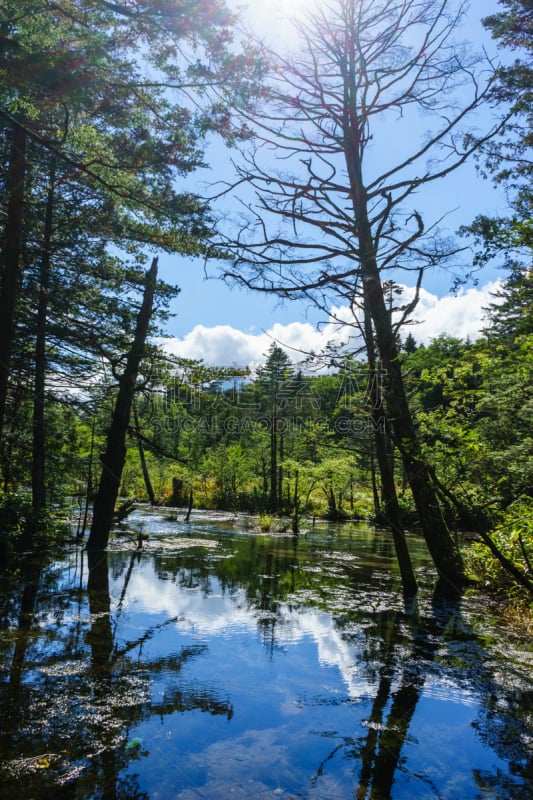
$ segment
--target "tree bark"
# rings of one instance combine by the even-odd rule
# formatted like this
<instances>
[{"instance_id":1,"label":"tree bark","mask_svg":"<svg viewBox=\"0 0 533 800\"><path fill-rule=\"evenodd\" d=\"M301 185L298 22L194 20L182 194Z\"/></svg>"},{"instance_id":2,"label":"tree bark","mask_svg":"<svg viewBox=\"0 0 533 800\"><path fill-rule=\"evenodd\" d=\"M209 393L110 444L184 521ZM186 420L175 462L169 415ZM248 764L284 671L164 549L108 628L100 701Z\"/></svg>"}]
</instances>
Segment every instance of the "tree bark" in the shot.
<instances>
[{"instance_id":1,"label":"tree bark","mask_svg":"<svg viewBox=\"0 0 533 800\"><path fill-rule=\"evenodd\" d=\"M416 593L418 588L406 540L401 511L398 501L393 471L387 450L387 423L381 381L382 376L377 364L370 310L366 301L364 307L364 321L365 339L368 361L370 384L369 401L372 407L371 412L374 431L374 437L376 456L380 473L384 504L381 510L390 527L392 534L403 586L405 593L411 595Z\"/></svg>"},{"instance_id":2,"label":"tree bark","mask_svg":"<svg viewBox=\"0 0 533 800\"><path fill-rule=\"evenodd\" d=\"M366 254L363 272L365 289L376 333L378 347L383 365L386 407L392 422L394 437L403 461L425 540L440 577L459 590L464 582L462 559L457 545L445 521L428 465L423 458L405 391L394 334L386 306L378 270L374 260L371 238L366 239L367 251L362 244L362 252Z\"/></svg>"},{"instance_id":3,"label":"tree bark","mask_svg":"<svg viewBox=\"0 0 533 800\"><path fill-rule=\"evenodd\" d=\"M108 435L106 450L101 459L103 467L98 490L94 503L93 519L87 543L87 550L104 550L107 546L126 455L125 439L128 428L138 372L143 355L150 319L152 314L157 275L157 258L154 258L146 277L142 304L138 315L134 340L127 357L125 369L119 381L119 390Z\"/></svg>"},{"instance_id":4,"label":"tree bark","mask_svg":"<svg viewBox=\"0 0 533 800\"><path fill-rule=\"evenodd\" d=\"M440 577L458 590L462 587L464 580L462 560L458 547L446 523L428 465L423 458L405 391L399 358L389 316L385 307L381 283L378 276L374 274L367 282L371 309L384 371L385 396L387 409L391 417L394 437L403 461L425 540Z\"/></svg>"},{"instance_id":5,"label":"tree bark","mask_svg":"<svg viewBox=\"0 0 533 800\"><path fill-rule=\"evenodd\" d=\"M23 227L24 200L27 169L26 153L27 143L26 133L20 125L15 124L12 131L13 135L7 192L8 201L5 231L0 298L0 441L3 431L8 390L11 358L15 327L15 314L20 282L20 258Z\"/></svg>"},{"instance_id":6,"label":"tree bark","mask_svg":"<svg viewBox=\"0 0 533 800\"><path fill-rule=\"evenodd\" d=\"M344 149L355 221L355 232L358 242L365 308L370 315L375 330L377 346L383 366L386 408L391 417L394 438L404 464L425 540L440 577L458 590L464 585L463 565L459 549L445 521L428 466L422 455L406 394L392 321L386 305L372 232L362 172L361 154L362 150L357 117L355 113L356 105L350 95L350 89L355 83L347 74L345 78ZM354 66L347 65L348 72Z\"/></svg>"},{"instance_id":7,"label":"tree bark","mask_svg":"<svg viewBox=\"0 0 533 800\"><path fill-rule=\"evenodd\" d=\"M43 248L40 267L35 349L35 360L33 414L32 424L33 430L32 457L32 508L34 513L39 513L46 505L45 427L46 341L46 334L51 261L53 220L55 193L55 165L52 164L46 204L43 243Z\"/></svg>"}]
</instances>

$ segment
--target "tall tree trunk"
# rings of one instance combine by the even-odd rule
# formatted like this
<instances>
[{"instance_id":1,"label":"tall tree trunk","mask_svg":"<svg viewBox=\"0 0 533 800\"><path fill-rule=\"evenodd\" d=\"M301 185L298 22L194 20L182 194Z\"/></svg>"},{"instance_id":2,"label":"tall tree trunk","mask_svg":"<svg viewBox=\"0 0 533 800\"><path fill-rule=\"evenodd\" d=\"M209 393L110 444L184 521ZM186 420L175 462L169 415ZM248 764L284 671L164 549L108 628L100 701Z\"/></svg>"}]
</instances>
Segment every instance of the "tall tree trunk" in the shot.
<instances>
[{"instance_id":1,"label":"tall tree trunk","mask_svg":"<svg viewBox=\"0 0 533 800\"><path fill-rule=\"evenodd\" d=\"M274 409L271 418L270 447L270 509L274 512L278 510L278 477L277 454L277 417L276 412Z\"/></svg>"},{"instance_id":2,"label":"tall tree trunk","mask_svg":"<svg viewBox=\"0 0 533 800\"><path fill-rule=\"evenodd\" d=\"M444 518L429 468L422 455L405 390L396 340L387 307L379 270L367 203L367 195L363 181L361 156L362 148L359 131L359 122L354 111L357 106L350 94L351 88L357 85L355 79L347 73L345 81L344 149L355 221L355 233L357 237L365 306L373 322L377 344L384 372L385 397L387 410L392 420L394 438L402 457L425 540L440 577L447 581L451 587L459 591L465 582L461 554ZM355 70L354 64L348 64L348 70Z\"/></svg>"},{"instance_id":3,"label":"tall tree trunk","mask_svg":"<svg viewBox=\"0 0 533 800\"><path fill-rule=\"evenodd\" d=\"M32 506L34 513L39 513L46 505L45 456L45 391L46 369L46 335L52 244L53 217L55 194L55 164L52 162L47 196L44 227L43 246L39 276L39 293L37 315L35 350L35 366L33 407L32 480Z\"/></svg>"},{"instance_id":4,"label":"tall tree trunk","mask_svg":"<svg viewBox=\"0 0 533 800\"><path fill-rule=\"evenodd\" d=\"M101 458L103 467L98 490L94 503L92 524L87 543L87 550L104 550L107 546L126 455L125 441L128 428L138 372L143 355L150 319L152 314L157 275L157 258L154 258L146 277L142 304L137 319L134 341L128 354L125 369L119 381L119 390L107 439L106 451Z\"/></svg>"},{"instance_id":5,"label":"tall tree trunk","mask_svg":"<svg viewBox=\"0 0 533 800\"><path fill-rule=\"evenodd\" d=\"M260 510L268 509L268 472L266 459L263 453L261 455L261 469L262 475L263 497L262 501L263 509Z\"/></svg>"},{"instance_id":6,"label":"tall tree trunk","mask_svg":"<svg viewBox=\"0 0 533 800\"><path fill-rule=\"evenodd\" d=\"M284 428L281 424L278 436L279 445L278 448L278 479L277 486L278 506L278 510L282 511L283 501L283 467L282 467L284 456ZM283 417L281 422L284 422Z\"/></svg>"},{"instance_id":7,"label":"tall tree trunk","mask_svg":"<svg viewBox=\"0 0 533 800\"><path fill-rule=\"evenodd\" d=\"M15 313L20 281L20 260L23 226L24 199L27 168L26 154L27 142L26 132L20 125L15 124L12 131L13 137L10 160L7 194L8 202L5 229L0 296L0 441L4 425L15 324Z\"/></svg>"},{"instance_id":8,"label":"tall tree trunk","mask_svg":"<svg viewBox=\"0 0 533 800\"><path fill-rule=\"evenodd\" d=\"M365 283L384 371L384 377L386 408L392 420L394 439L399 449L411 489L425 540L440 577L459 590L464 582L462 559L457 545L444 518L430 470L422 455L406 394L394 335L385 303L381 284L376 267L366 270ZM386 474L390 473L385 445L384 458L387 463Z\"/></svg>"},{"instance_id":9,"label":"tall tree trunk","mask_svg":"<svg viewBox=\"0 0 533 800\"><path fill-rule=\"evenodd\" d=\"M381 510L391 529L404 590L408 594L415 594L418 588L406 540L401 511L398 501L393 471L387 450L387 423L381 381L382 376L377 364L375 352L373 331L368 307L365 302L364 311L364 325L370 383L369 401L372 407L371 411L374 433L376 456L380 473L384 503Z\"/></svg>"},{"instance_id":10,"label":"tall tree trunk","mask_svg":"<svg viewBox=\"0 0 533 800\"><path fill-rule=\"evenodd\" d=\"M296 469L295 476L294 493L293 497L292 510L292 531L296 536L299 532L300 512L299 480L299 473ZM290 509L290 501L288 506Z\"/></svg>"},{"instance_id":11,"label":"tall tree trunk","mask_svg":"<svg viewBox=\"0 0 533 800\"><path fill-rule=\"evenodd\" d=\"M375 464L374 452L371 452L371 476L373 497L374 511L376 517L378 517L381 509L381 505L378 492L376 471Z\"/></svg>"}]
</instances>

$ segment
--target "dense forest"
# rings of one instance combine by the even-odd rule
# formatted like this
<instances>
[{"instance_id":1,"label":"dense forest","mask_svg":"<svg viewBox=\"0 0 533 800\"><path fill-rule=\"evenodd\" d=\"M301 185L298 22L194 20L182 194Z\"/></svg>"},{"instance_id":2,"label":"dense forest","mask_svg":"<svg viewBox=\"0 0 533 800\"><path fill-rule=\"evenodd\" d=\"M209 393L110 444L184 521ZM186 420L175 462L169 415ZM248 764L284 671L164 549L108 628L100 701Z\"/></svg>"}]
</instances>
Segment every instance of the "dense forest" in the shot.
<instances>
[{"instance_id":1,"label":"dense forest","mask_svg":"<svg viewBox=\"0 0 533 800\"><path fill-rule=\"evenodd\" d=\"M303 51L293 59L237 34L239 19L218 0L60 0L0 0L1 250L0 317L0 547L4 569L14 569L16 554L60 548L74 537L90 550L105 549L113 521L136 501L169 506L189 515L194 507L244 512L251 526L302 535L315 518L367 520L392 531L405 589L416 590L405 531L421 530L440 577L458 589L472 579L505 597L531 602L533 590L533 274L531 270L531 57L533 14L529 0L500 0L501 12L480 21L500 45L501 63L478 63L451 39L457 20L450 3L334 1L299 24ZM222 279L286 299L303 298L322 310L342 297L352 308L360 346L293 354L274 341L260 366L228 369L170 356L162 345L169 305L180 289L156 278L160 252L220 261ZM462 281L481 280L487 263L502 267L502 288L486 311L485 329L474 342L442 336L423 346L409 320L418 299L404 301L391 269L409 271L419 291L426 269L443 266L466 245L471 247ZM498 216L466 219L454 238L442 237L412 197L431 182L442 182L468 160L478 164L481 192L495 184L506 191L507 209ZM436 119L433 132L413 145L413 151L369 181L366 149L387 113L410 114L413 107ZM208 143L223 140L235 165L235 177L216 199L191 191L191 177L204 166ZM219 208L242 186L246 218L240 228L226 224ZM486 131L470 122L485 108L492 113ZM281 155L282 167L262 158L270 145ZM457 104L442 99L456 86L462 89Z\"/></svg>"}]
</instances>

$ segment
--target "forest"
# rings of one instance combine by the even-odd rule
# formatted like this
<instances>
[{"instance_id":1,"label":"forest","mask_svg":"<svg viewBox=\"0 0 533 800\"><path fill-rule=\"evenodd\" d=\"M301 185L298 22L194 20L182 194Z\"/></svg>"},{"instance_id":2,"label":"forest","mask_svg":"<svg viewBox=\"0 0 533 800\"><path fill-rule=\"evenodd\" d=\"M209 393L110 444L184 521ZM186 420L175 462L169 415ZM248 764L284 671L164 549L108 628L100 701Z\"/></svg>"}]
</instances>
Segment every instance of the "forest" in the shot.
<instances>
[{"instance_id":1,"label":"forest","mask_svg":"<svg viewBox=\"0 0 533 800\"><path fill-rule=\"evenodd\" d=\"M393 3L330 0L297 24L303 45L298 55L277 54L252 36L240 40L238 15L216 0L60 0L2 0L0 4L1 246L0 321L0 549L4 571L13 572L21 553L55 552L73 541L91 551L106 549L113 523L137 503L176 508L189 516L193 508L243 512L257 529L301 534L313 519L366 520L392 533L405 591L416 591L405 532L421 531L440 578L460 589L470 581L527 610L533 596L533 274L531 270L531 82L532 12L529 0L500 0L500 11L479 21L498 43L502 61L480 63L451 38L460 13L457 5L399 0ZM204 258L220 262L221 280L285 299L304 298L322 310L340 298L350 303L359 345L295 354L274 341L261 364L229 368L171 356L163 346L170 304L180 290L156 277L159 253L190 257L201 271ZM502 287L486 311L486 326L475 342L442 335L424 346L410 320L426 270L443 267L468 245L469 266L458 282L480 281L488 263L502 267ZM497 216L466 219L453 238L442 236L413 196L434 182L442 184L467 161L475 162L486 190L493 184L506 191L507 208ZM391 113L410 115L422 109L434 128L375 176L366 166L371 139ZM192 176L204 167L208 143L223 141L236 170L222 191L194 192ZM240 223L227 223L220 212L230 193L242 189L244 216ZM416 282L415 299L406 301L398 284L398 269ZM485 131L471 122L486 108L492 112ZM264 157L269 148L279 154L281 165ZM201 302L180 295L177 303Z\"/></svg>"}]
</instances>

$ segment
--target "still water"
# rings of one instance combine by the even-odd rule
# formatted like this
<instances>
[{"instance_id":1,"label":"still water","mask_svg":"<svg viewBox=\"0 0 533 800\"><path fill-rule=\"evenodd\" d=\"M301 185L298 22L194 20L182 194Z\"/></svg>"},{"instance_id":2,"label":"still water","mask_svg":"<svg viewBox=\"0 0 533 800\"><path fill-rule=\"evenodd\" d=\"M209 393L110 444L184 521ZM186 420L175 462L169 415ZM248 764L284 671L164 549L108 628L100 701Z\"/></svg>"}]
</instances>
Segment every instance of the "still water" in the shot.
<instances>
[{"instance_id":1,"label":"still water","mask_svg":"<svg viewBox=\"0 0 533 800\"><path fill-rule=\"evenodd\" d=\"M422 540L410 535L409 542L422 590L415 604L405 606L389 534L360 525L316 525L299 537L255 532L246 519L199 512L187 526L169 513L136 510L108 552L90 560L79 550L33 571L16 597L2 603L0 639L0 796L20 800L59 798L121 800L365 800L477 799L526 800L533 797L533 655L531 643L506 626L495 606L478 593L455 602L434 594L435 577ZM134 549L139 531L149 535L141 553Z\"/></svg>"}]
</instances>

